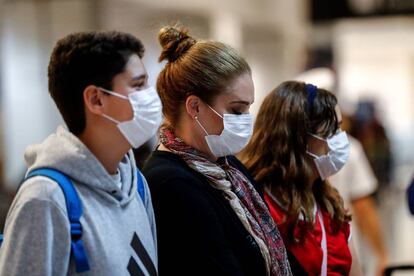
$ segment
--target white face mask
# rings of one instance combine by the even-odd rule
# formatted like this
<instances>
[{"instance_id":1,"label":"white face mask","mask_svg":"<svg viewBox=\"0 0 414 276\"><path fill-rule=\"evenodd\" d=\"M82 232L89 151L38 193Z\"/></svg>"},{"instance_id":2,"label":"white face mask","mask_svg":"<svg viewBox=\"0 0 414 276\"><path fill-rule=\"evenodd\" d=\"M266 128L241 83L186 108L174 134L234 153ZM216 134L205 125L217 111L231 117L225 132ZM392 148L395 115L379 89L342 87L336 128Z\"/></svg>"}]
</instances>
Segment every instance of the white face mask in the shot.
<instances>
[{"instance_id":1,"label":"white face mask","mask_svg":"<svg viewBox=\"0 0 414 276\"><path fill-rule=\"evenodd\" d=\"M306 152L313 157L320 176L322 180L324 180L338 172L345 164L348 159L349 154L349 150L350 144L345 131L341 131L336 134L326 139L324 139L318 136L311 134L314 137L320 140L326 141L329 148L329 152L325 155L318 156L310 152Z\"/></svg>"},{"instance_id":2,"label":"white face mask","mask_svg":"<svg viewBox=\"0 0 414 276\"><path fill-rule=\"evenodd\" d=\"M129 101L133 110L134 115L132 119L127 121L121 122L105 114L101 115L104 117L117 124L117 127L133 148L137 148L142 145L154 135L158 129L162 120L162 105L159 97L154 87L148 87L150 88L130 93L126 96L113 91L107 90L103 88L99 88L103 91L109 94Z\"/></svg>"},{"instance_id":3,"label":"white face mask","mask_svg":"<svg viewBox=\"0 0 414 276\"><path fill-rule=\"evenodd\" d=\"M236 114L226 114L220 115L219 113L209 106L209 108L223 120L224 129L220 135L209 135L206 129L202 126L197 117L195 118L200 127L202 128L206 135L205 138L208 146L210 150L215 157L221 157L229 155L234 155L240 152L247 144L251 137L253 130L253 116L250 114L234 115Z\"/></svg>"}]
</instances>

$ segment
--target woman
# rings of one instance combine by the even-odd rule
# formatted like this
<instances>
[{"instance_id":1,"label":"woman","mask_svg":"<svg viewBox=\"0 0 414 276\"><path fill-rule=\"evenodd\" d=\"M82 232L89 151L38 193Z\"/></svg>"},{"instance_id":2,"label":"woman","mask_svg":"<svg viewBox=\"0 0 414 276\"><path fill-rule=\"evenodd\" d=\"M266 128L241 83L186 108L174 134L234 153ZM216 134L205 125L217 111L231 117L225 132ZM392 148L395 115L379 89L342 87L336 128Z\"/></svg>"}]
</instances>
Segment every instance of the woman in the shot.
<instances>
[{"instance_id":1,"label":"woman","mask_svg":"<svg viewBox=\"0 0 414 276\"><path fill-rule=\"evenodd\" d=\"M284 246L278 231L263 200L252 184L243 165L232 155L238 153L246 144L251 135L253 120L248 110L254 99L254 89L249 66L243 58L231 47L222 43L207 41L197 41L182 29L174 27L165 27L159 31L159 40L163 49L159 61L168 61L157 79L157 87L163 106L163 111L166 121L160 132L160 145L147 162L143 171L150 185L156 214L159 248L159 269L161 274L172 275L291 275Z\"/></svg>"},{"instance_id":2,"label":"woman","mask_svg":"<svg viewBox=\"0 0 414 276\"><path fill-rule=\"evenodd\" d=\"M337 191L325 180L340 169L346 162L349 151L349 144L345 132L340 130L341 116L335 96L329 92L309 84L293 81L288 81L281 84L264 99L256 120L253 137L239 156L255 179L265 189L265 198L273 218L277 223L286 246L309 275L349 275L352 259L348 245L350 216L344 208L343 201Z\"/></svg>"}]
</instances>

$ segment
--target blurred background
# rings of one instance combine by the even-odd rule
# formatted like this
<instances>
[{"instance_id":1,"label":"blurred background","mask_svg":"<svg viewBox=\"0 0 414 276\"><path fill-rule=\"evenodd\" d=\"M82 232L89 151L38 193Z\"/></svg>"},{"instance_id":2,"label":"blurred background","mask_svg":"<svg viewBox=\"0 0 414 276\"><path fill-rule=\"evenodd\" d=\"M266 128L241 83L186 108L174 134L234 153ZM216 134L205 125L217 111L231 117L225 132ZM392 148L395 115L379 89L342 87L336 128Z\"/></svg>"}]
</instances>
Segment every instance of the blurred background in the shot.
<instances>
[{"instance_id":1,"label":"blurred background","mask_svg":"<svg viewBox=\"0 0 414 276\"><path fill-rule=\"evenodd\" d=\"M89 30L118 30L130 32L140 38L144 43L146 50L144 61L153 85L162 66L157 61L160 50L156 39L159 28L166 24L180 22L189 28L193 35L200 38L218 40L228 43L240 51L251 65L256 89L256 100L251 112L256 113L265 95L282 81L297 78L310 68L310 80L335 92L345 115L344 126L361 144L378 182L372 193L380 219L380 225L390 263L414 263L414 219L409 213L406 201L406 189L414 173L414 1L396 0L196 0L0 0L0 177L1 181L0 222L4 222L8 206L25 172L23 153L26 145L39 142L56 129L62 121L47 91L47 66L52 48L58 39L71 32ZM372 254L361 252L365 275L374 275L375 258L363 258ZM371 246L359 245L369 251Z\"/></svg>"}]
</instances>

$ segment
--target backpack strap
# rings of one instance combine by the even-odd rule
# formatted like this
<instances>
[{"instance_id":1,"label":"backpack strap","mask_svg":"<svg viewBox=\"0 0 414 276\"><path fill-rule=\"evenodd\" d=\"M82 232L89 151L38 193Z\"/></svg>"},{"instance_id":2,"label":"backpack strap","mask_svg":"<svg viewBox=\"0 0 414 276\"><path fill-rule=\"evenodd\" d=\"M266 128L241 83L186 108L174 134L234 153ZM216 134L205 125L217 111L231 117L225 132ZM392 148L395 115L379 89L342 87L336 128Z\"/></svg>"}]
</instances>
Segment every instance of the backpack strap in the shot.
<instances>
[{"instance_id":1,"label":"backpack strap","mask_svg":"<svg viewBox=\"0 0 414 276\"><path fill-rule=\"evenodd\" d=\"M40 168L29 172L26 179L36 176L44 176L49 178L56 182L61 188L63 192L65 197L67 210L70 223L71 245L71 254L75 260L76 268L77 273L84 272L90 270L90 269L84 245L81 239L82 235L82 227L80 222L80 218L82 215L82 205L78 195L69 177L61 172L57 170L49 168Z\"/></svg>"},{"instance_id":2,"label":"backpack strap","mask_svg":"<svg viewBox=\"0 0 414 276\"><path fill-rule=\"evenodd\" d=\"M408 201L409 209L412 215L414 215L414 176L412 180L412 181L407 191Z\"/></svg>"},{"instance_id":3,"label":"backpack strap","mask_svg":"<svg viewBox=\"0 0 414 276\"><path fill-rule=\"evenodd\" d=\"M138 193L142 200L145 206L145 188L142 174L137 168L137 189Z\"/></svg>"}]
</instances>

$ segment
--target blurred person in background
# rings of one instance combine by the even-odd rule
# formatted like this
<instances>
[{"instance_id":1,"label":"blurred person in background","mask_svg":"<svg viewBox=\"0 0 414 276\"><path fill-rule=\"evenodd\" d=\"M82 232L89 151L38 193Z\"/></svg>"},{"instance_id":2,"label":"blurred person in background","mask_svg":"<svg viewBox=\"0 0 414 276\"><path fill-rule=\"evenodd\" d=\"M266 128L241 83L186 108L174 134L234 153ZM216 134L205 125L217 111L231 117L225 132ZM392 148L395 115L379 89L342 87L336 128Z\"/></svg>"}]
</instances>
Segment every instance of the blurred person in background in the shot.
<instances>
[{"instance_id":1,"label":"blurred person in background","mask_svg":"<svg viewBox=\"0 0 414 276\"><path fill-rule=\"evenodd\" d=\"M377 191L378 182L365 155L361 143L350 135L349 137L351 145L349 160L342 170L337 174L330 177L331 183L337 187L351 211L359 231L364 239L366 239L374 252L376 256L376 270L375 275L382 275L385 268L388 263L388 256L383 237L383 232L377 207L372 195ZM344 130L347 130L346 123L344 123ZM347 121L345 115L343 121ZM364 259L361 253L360 259Z\"/></svg>"},{"instance_id":2,"label":"blurred person in background","mask_svg":"<svg viewBox=\"0 0 414 276\"><path fill-rule=\"evenodd\" d=\"M295 257L309 275L350 275L352 266L352 275L359 275L360 271L357 262L353 262L351 252L352 247L349 243L351 238L350 225L351 217L345 208L343 201L337 190L329 184L328 178L339 171L347 161L349 152L349 143L345 132L340 129L342 119L336 97L328 91L303 82L287 81L275 88L264 100L260 108L255 124L252 138L240 155L241 160L252 174L257 182L264 187L266 200L273 218L278 225L287 248Z\"/></svg>"},{"instance_id":3,"label":"blurred person in background","mask_svg":"<svg viewBox=\"0 0 414 276\"><path fill-rule=\"evenodd\" d=\"M350 118L350 122L349 131L352 136L359 140L366 154L368 160L378 182L378 188L376 192L380 193L389 188L391 178L392 158L390 142L385 129L381 122L377 116L376 107L374 102L369 100L358 101L356 112Z\"/></svg>"}]
</instances>

